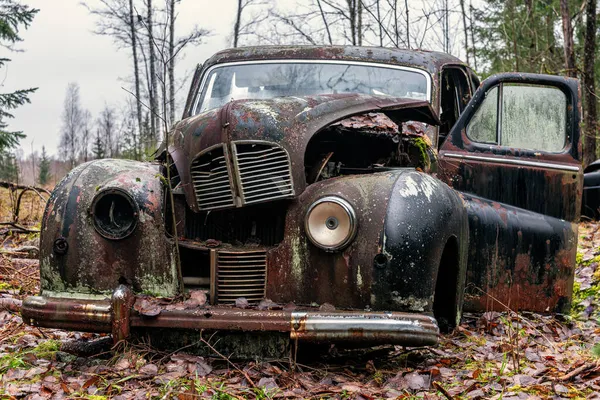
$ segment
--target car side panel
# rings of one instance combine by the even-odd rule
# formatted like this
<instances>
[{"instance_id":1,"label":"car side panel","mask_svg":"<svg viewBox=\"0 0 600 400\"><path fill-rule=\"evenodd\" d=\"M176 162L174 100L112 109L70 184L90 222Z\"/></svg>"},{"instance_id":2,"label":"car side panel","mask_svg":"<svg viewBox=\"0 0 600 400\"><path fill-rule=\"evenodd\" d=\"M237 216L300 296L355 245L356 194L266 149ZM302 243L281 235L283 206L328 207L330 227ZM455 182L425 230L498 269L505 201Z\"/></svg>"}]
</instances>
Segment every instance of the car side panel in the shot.
<instances>
[{"instance_id":1,"label":"car side panel","mask_svg":"<svg viewBox=\"0 0 600 400\"><path fill-rule=\"evenodd\" d=\"M465 299L465 310L473 311L508 310L525 310L539 312L566 312L570 306L577 248L578 224L467 194L463 194L469 221L469 263Z\"/></svg>"}]
</instances>

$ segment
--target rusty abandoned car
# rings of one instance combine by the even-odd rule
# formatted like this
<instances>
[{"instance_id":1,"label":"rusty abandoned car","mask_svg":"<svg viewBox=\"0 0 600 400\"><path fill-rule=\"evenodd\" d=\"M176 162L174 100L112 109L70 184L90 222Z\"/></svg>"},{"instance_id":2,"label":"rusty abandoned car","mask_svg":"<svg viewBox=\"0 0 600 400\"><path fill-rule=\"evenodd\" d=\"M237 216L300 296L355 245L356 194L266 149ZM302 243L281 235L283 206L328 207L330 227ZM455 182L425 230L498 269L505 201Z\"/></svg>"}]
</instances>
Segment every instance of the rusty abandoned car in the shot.
<instances>
[{"instance_id":1,"label":"rusty abandoned car","mask_svg":"<svg viewBox=\"0 0 600 400\"><path fill-rule=\"evenodd\" d=\"M582 188L579 81L555 76L510 73L491 76L481 84L469 66L447 54L424 51L351 47L264 47L237 48L217 53L196 71L181 121L174 126L154 163L100 159L77 167L62 180L52 194L43 219L40 254L41 294L25 299L22 312L25 322L38 326L111 333L119 341L136 331L152 328L237 332L276 332L298 342L392 343L413 346L437 344L440 330L455 327L465 310L529 310L539 312L562 312L569 309L573 283ZM199 292L207 295L206 303L185 297Z\"/></svg>"}]
</instances>

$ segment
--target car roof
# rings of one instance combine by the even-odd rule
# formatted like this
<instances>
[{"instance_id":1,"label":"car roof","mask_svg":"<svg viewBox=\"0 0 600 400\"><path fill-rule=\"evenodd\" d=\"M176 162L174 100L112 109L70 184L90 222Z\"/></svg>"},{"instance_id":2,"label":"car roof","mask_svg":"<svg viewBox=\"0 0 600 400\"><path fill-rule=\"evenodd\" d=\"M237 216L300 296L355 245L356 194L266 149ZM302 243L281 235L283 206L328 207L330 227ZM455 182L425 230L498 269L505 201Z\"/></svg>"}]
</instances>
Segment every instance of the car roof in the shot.
<instances>
[{"instance_id":1,"label":"car roof","mask_svg":"<svg viewBox=\"0 0 600 400\"><path fill-rule=\"evenodd\" d=\"M227 49L218 52L206 61L203 68L207 68L216 64L231 62L268 60L275 59L337 60L383 63L392 65L409 66L424 69L435 75L446 64L468 66L455 56L440 52L421 50L374 47L342 46L251 46Z\"/></svg>"}]
</instances>

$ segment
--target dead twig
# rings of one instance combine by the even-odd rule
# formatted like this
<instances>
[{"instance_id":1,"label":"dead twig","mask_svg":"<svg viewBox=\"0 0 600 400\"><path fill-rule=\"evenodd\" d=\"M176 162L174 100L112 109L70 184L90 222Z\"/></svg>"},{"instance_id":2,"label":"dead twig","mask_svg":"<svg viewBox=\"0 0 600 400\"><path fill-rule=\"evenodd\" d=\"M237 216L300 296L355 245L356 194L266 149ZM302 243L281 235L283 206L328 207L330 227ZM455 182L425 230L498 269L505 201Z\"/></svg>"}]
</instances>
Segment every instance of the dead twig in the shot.
<instances>
[{"instance_id":1,"label":"dead twig","mask_svg":"<svg viewBox=\"0 0 600 400\"><path fill-rule=\"evenodd\" d=\"M200 341L208 347L216 354L224 360L233 368L237 371L241 373L254 389L258 387L256 385L246 372L242 370L238 367L226 357L215 349L209 342L204 339L205 338L200 337Z\"/></svg>"},{"instance_id":2,"label":"dead twig","mask_svg":"<svg viewBox=\"0 0 600 400\"><path fill-rule=\"evenodd\" d=\"M454 400L454 397L448 393L448 391L444 388L437 382L433 381L435 382L432 382L432 386L441 393L449 400Z\"/></svg>"},{"instance_id":3,"label":"dead twig","mask_svg":"<svg viewBox=\"0 0 600 400\"><path fill-rule=\"evenodd\" d=\"M563 381L561 382L567 381L588 370L598 365L595 363L588 363L582 365L568 373L562 376L557 378L558 381Z\"/></svg>"},{"instance_id":4,"label":"dead twig","mask_svg":"<svg viewBox=\"0 0 600 400\"><path fill-rule=\"evenodd\" d=\"M0 222L0 226L11 226L15 229L19 230L23 233L39 233L39 229L30 229L23 226L17 223L13 222Z\"/></svg>"},{"instance_id":5,"label":"dead twig","mask_svg":"<svg viewBox=\"0 0 600 400\"><path fill-rule=\"evenodd\" d=\"M0 298L0 309L13 312L15 313L19 313L21 311L22 301L17 299L11 298Z\"/></svg>"}]
</instances>

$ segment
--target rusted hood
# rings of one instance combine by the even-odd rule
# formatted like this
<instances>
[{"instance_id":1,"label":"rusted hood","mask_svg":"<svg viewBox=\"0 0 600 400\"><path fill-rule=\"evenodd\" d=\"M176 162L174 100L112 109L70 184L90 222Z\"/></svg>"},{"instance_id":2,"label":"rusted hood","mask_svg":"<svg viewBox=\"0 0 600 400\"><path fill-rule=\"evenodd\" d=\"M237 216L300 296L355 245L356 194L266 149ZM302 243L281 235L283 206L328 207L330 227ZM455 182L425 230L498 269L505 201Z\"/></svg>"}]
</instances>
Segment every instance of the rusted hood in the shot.
<instances>
[{"instance_id":1,"label":"rusted hood","mask_svg":"<svg viewBox=\"0 0 600 400\"><path fill-rule=\"evenodd\" d=\"M217 145L234 141L256 140L267 141L279 144L288 152L291 162L295 193L300 195L306 186L304 171L304 155L308 142L314 134L335 122L353 115L369 112L383 112L396 121L415 120L438 125L439 121L429 102L420 100L356 94L334 94L329 95L298 97L286 97L264 100L242 100L232 101L220 108L214 109L186 119L176 125L169 141L169 152L175 161L188 202L194 210L195 201L190 178L190 166L193 159L205 150Z\"/></svg>"}]
</instances>

